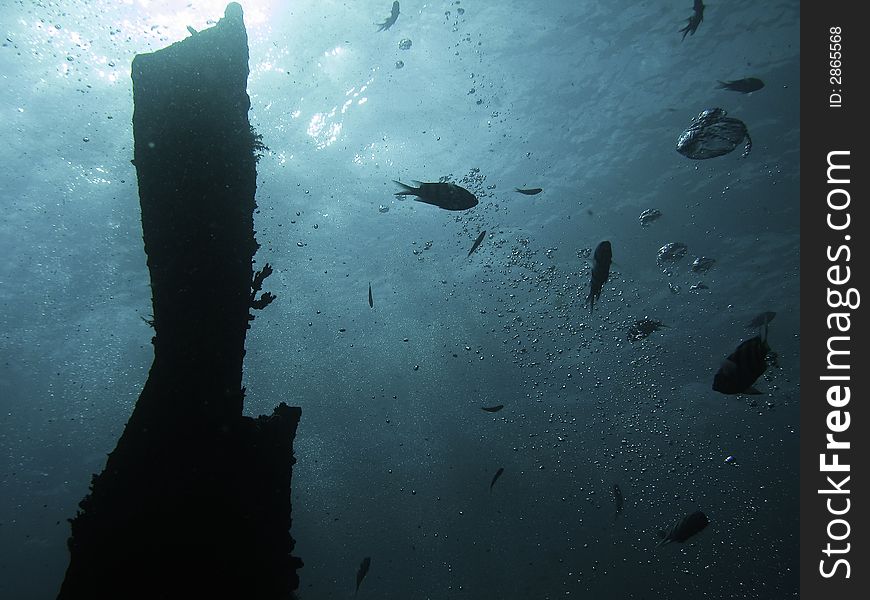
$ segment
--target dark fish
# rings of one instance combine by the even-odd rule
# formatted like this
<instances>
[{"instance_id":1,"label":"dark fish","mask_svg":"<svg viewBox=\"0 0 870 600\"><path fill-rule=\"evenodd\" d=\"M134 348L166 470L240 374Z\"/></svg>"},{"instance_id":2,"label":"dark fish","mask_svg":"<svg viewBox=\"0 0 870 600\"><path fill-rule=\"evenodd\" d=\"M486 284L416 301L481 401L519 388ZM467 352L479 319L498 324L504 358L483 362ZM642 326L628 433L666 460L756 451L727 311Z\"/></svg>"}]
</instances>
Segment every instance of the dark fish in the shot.
<instances>
[{"instance_id":1,"label":"dark fish","mask_svg":"<svg viewBox=\"0 0 870 600\"><path fill-rule=\"evenodd\" d=\"M491 481L490 488L490 492L491 492L494 485L504 471L504 468L500 467L495 474Z\"/></svg>"},{"instance_id":2,"label":"dark fish","mask_svg":"<svg viewBox=\"0 0 870 600\"><path fill-rule=\"evenodd\" d=\"M526 195L535 195L540 193L543 191L542 188L535 188L525 189L515 188L515 191Z\"/></svg>"},{"instance_id":3,"label":"dark fish","mask_svg":"<svg viewBox=\"0 0 870 600\"><path fill-rule=\"evenodd\" d=\"M373 297L372 292L371 283L369 283L368 296L368 301L370 308L373 308Z\"/></svg>"},{"instance_id":4,"label":"dark fish","mask_svg":"<svg viewBox=\"0 0 870 600\"><path fill-rule=\"evenodd\" d=\"M705 529L709 523L708 519L703 512L697 511L687 516L673 525L668 532L663 531L659 531L659 535L662 539L657 545L657 547L673 542L683 543L691 537Z\"/></svg>"},{"instance_id":5,"label":"dark fish","mask_svg":"<svg viewBox=\"0 0 870 600\"><path fill-rule=\"evenodd\" d=\"M399 15L399 1L394 1L392 5L391 14L384 22L379 24L374 23L379 26L378 31L384 31L389 29L396 21Z\"/></svg>"},{"instance_id":6,"label":"dark fish","mask_svg":"<svg viewBox=\"0 0 870 600\"><path fill-rule=\"evenodd\" d=\"M503 409L504 405L499 404L501 405L497 405L489 407L481 407L481 409L487 412L494 413L499 411Z\"/></svg>"},{"instance_id":7,"label":"dark fish","mask_svg":"<svg viewBox=\"0 0 870 600\"><path fill-rule=\"evenodd\" d=\"M745 139L746 140L742 157L747 156L752 149L752 141L745 123L735 118L727 116L727 112L720 108L711 108L703 111L694 119L692 124L680 134L677 142L676 149L679 153L691 159L700 160L721 156L730 153Z\"/></svg>"},{"instance_id":8,"label":"dark fish","mask_svg":"<svg viewBox=\"0 0 870 600\"><path fill-rule=\"evenodd\" d=\"M369 570L371 561L370 557L365 557L362 561L356 575L356 588L355 595L358 593L359 587Z\"/></svg>"},{"instance_id":9,"label":"dark fish","mask_svg":"<svg viewBox=\"0 0 870 600\"><path fill-rule=\"evenodd\" d=\"M647 337L652 333L663 327L668 327L660 321L645 318L636 321L629 329L627 334L628 340L635 341L643 339Z\"/></svg>"},{"instance_id":10,"label":"dark fish","mask_svg":"<svg viewBox=\"0 0 870 600\"><path fill-rule=\"evenodd\" d=\"M190 34L192 35L196 35L198 32L196 29L189 25L187 25L187 29Z\"/></svg>"},{"instance_id":11,"label":"dark fish","mask_svg":"<svg viewBox=\"0 0 870 600\"><path fill-rule=\"evenodd\" d=\"M776 312L771 311L767 311L761 313L748 322L746 325L747 328L754 329L759 328L763 326L767 326L774 318L776 316Z\"/></svg>"},{"instance_id":12,"label":"dark fish","mask_svg":"<svg viewBox=\"0 0 870 600\"><path fill-rule=\"evenodd\" d=\"M614 521L618 518L622 511L623 510L624 500L622 492L618 484L613 484L613 492L615 504L615 508Z\"/></svg>"},{"instance_id":13,"label":"dark fish","mask_svg":"<svg viewBox=\"0 0 870 600\"><path fill-rule=\"evenodd\" d=\"M730 81L719 81L719 88L744 93L750 93L759 90L765 86L764 82L757 78L752 77Z\"/></svg>"},{"instance_id":14,"label":"dark fish","mask_svg":"<svg viewBox=\"0 0 870 600\"><path fill-rule=\"evenodd\" d=\"M687 34L693 35L703 20L703 15L705 7L702 0L694 0L693 10L693 14L687 19L688 23L684 28L680 30L683 34L682 40L684 40Z\"/></svg>"},{"instance_id":15,"label":"dark fish","mask_svg":"<svg viewBox=\"0 0 870 600\"><path fill-rule=\"evenodd\" d=\"M394 193L398 196L405 196L409 195L416 196L419 201L448 210L466 210L472 208L478 204L477 198L469 191L455 184L446 182L430 183L416 182L420 186L416 188L394 180L399 185L403 187L403 191Z\"/></svg>"},{"instance_id":16,"label":"dark fish","mask_svg":"<svg viewBox=\"0 0 870 600\"><path fill-rule=\"evenodd\" d=\"M483 230L478 236L472 246L468 253L467 257L469 257L478 247L484 239L486 234L486 230Z\"/></svg>"},{"instance_id":17,"label":"dark fish","mask_svg":"<svg viewBox=\"0 0 870 600\"><path fill-rule=\"evenodd\" d=\"M734 352L725 359L714 378L712 390L728 395L743 394L761 394L752 384L767 370L767 356L771 351L766 339L767 335L766 324L764 338L757 336L742 342Z\"/></svg>"},{"instance_id":18,"label":"dark fish","mask_svg":"<svg viewBox=\"0 0 870 600\"><path fill-rule=\"evenodd\" d=\"M610 241L602 241L596 248L593 257L593 261L589 294L586 300L586 304L590 306L590 312L592 312L594 306L594 302L599 298L604 283L608 280L610 267L612 259L612 250Z\"/></svg>"}]
</instances>

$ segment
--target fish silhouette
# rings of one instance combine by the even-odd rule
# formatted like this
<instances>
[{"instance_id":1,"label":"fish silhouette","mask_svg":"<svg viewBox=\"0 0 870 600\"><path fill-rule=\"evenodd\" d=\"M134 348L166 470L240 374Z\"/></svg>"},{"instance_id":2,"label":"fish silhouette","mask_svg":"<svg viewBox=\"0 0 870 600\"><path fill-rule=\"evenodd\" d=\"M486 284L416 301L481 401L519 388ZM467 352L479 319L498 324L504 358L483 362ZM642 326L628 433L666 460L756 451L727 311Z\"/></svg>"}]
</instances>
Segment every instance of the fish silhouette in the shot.
<instances>
[{"instance_id":1,"label":"fish silhouette","mask_svg":"<svg viewBox=\"0 0 870 600\"><path fill-rule=\"evenodd\" d=\"M483 230L478 236L472 246L467 255L468 257L477 249L484 239L486 235L486 230Z\"/></svg>"},{"instance_id":2,"label":"fish silhouette","mask_svg":"<svg viewBox=\"0 0 870 600\"><path fill-rule=\"evenodd\" d=\"M683 543L693 536L705 529L710 522L703 512L697 511L685 517L673 525L669 531L659 531L659 536L663 539L656 545L659 547L668 543L673 542Z\"/></svg>"},{"instance_id":3,"label":"fish silhouette","mask_svg":"<svg viewBox=\"0 0 870 600\"><path fill-rule=\"evenodd\" d=\"M694 0L693 10L693 14L687 19L688 23L684 28L680 30L683 34L683 37L681 41L684 40L687 34L693 35L703 20L703 15L705 7L702 0Z\"/></svg>"},{"instance_id":4,"label":"fish silhouette","mask_svg":"<svg viewBox=\"0 0 870 600\"><path fill-rule=\"evenodd\" d=\"M377 22L379 32L387 30L395 23L399 15L399 1L394 1L392 5L391 14L384 22L379 24Z\"/></svg>"},{"instance_id":5,"label":"fish silhouette","mask_svg":"<svg viewBox=\"0 0 870 600\"><path fill-rule=\"evenodd\" d=\"M447 182L430 183L416 182L420 186L415 188L394 180L403 190L394 194L398 196L405 196L409 195L416 196L418 201L437 206L446 210L466 210L472 208L478 204L478 199L469 191L455 184Z\"/></svg>"},{"instance_id":6,"label":"fish silhouette","mask_svg":"<svg viewBox=\"0 0 870 600\"><path fill-rule=\"evenodd\" d=\"M590 306L590 313L593 310L595 301L600 297L601 291L604 284L609 279L609 272L612 260L612 250L610 241L603 241L597 246L593 256L593 262L589 294L586 300L586 305Z\"/></svg>"},{"instance_id":7,"label":"fish silhouette","mask_svg":"<svg viewBox=\"0 0 870 600\"><path fill-rule=\"evenodd\" d=\"M495 474L491 481L490 487L490 491L491 493L493 487L496 482L504 472L504 468L500 467Z\"/></svg>"},{"instance_id":8,"label":"fish silhouette","mask_svg":"<svg viewBox=\"0 0 870 600\"><path fill-rule=\"evenodd\" d=\"M741 343L736 350L725 359L714 377L712 390L728 395L745 394L762 394L753 385L758 378L766 371L767 367L766 359L771 350L766 340L758 335Z\"/></svg>"},{"instance_id":9,"label":"fish silhouette","mask_svg":"<svg viewBox=\"0 0 870 600\"><path fill-rule=\"evenodd\" d=\"M742 394L761 394L752 384L766 371L768 365L767 358L771 351L767 341L769 323L776 314L772 312L765 312L753 319L750 324L757 323L764 326L764 334L744 341L723 362L715 376L712 387L714 391L729 395Z\"/></svg>"},{"instance_id":10,"label":"fish silhouette","mask_svg":"<svg viewBox=\"0 0 870 600\"><path fill-rule=\"evenodd\" d=\"M750 93L762 89L765 84L761 79L752 77L729 81L719 81L719 88L744 93Z\"/></svg>"},{"instance_id":11,"label":"fish silhouette","mask_svg":"<svg viewBox=\"0 0 870 600\"><path fill-rule=\"evenodd\" d=\"M365 557L362 561L356 575L356 584L355 597L358 592L360 585L368 572L370 567L371 561L370 557Z\"/></svg>"}]
</instances>

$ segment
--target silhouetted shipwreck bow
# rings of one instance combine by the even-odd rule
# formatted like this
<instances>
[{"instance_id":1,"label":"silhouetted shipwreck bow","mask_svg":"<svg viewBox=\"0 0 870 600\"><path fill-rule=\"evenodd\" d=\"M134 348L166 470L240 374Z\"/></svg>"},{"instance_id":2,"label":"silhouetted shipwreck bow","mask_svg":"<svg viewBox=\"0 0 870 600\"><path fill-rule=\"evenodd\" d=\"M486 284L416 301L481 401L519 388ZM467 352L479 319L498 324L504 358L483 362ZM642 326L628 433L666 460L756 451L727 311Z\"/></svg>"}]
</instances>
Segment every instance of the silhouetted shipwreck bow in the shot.
<instances>
[{"instance_id":1,"label":"silhouetted shipwreck bow","mask_svg":"<svg viewBox=\"0 0 870 600\"><path fill-rule=\"evenodd\" d=\"M274 297L267 292L255 298L271 268L253 274L256 163L262 144L247 119L251 101L246 93L249 54L241 6L232 2L217 25L159 51L135 56L132 67L134 102L134 163L137 170L145 248L153 293L154 363L131 417L103 472L94 476L90 492L82 501L68 542L71 558L58 598L64 598L294 598L301 560L291 555L295 544L290 534L293 442L302 410L280 403L271 416L243 417L242 371L245 339L252 308L265 308Z\"/></svg>"}]
</instances>

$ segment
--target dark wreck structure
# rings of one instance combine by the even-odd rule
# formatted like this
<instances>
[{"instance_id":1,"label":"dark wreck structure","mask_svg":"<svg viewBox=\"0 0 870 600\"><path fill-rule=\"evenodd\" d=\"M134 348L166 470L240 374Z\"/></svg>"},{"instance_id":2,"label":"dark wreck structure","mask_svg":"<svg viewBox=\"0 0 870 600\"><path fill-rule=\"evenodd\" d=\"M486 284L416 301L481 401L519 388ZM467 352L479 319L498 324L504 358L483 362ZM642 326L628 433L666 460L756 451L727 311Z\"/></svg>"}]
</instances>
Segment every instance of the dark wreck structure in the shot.
<instances>
[{"instance_id":1,"label":"dark wreck structure","mask_svg":"<svg viewBox=\"0 0 870 600\"><path fill-rule=\"evenodd\" d=\"M262 144L249 123L250 100L246 92L249 54L241 6L232 2L217 25L159 51L134 57L132 72L134 96L134 164L137 171L145 248L153 293L154 361L129 423L71 523L70 562L58 597L62 599L139 598L294 598L301 560L293 556L290 505L293 441L302 410L280 403L270 416L243 417L242 371L245 339L253 309L265 308L274 297L267 292L258 295L271 267L253 273L256 163Z\"/></svg>"}]
</instances>

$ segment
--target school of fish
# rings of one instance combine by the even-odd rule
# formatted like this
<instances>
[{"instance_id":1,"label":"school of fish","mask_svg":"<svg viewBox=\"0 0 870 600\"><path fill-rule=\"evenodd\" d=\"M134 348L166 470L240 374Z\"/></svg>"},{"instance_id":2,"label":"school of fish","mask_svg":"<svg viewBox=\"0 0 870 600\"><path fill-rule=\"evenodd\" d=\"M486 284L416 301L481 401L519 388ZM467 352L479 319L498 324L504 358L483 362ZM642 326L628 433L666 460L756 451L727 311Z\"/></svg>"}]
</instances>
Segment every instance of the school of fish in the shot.
<instances>
[{"instance_id":1,"label":"school of fish","mask_svg":"<svg viewBox=\"0 0 870 600\"><path fill-rule=\"evenodd\" d=\"M713 379L712 390L726 395L761 394L753 385L767 370L771 350L767 341L769 325L776 313L766 310L747 323L749 329L763 328L763 332L742 342L722 362ZM744 157L751 151L752 143L746 124L730 116L721 108L711 108L701 112L678 138L677 151L688 158L699 160L714 158L729 153L745 139ZM449 211L464 211L472 209L479 204L478 198L469 190L443 178L437 182L416 182L413 186L394 180L401 189L394 193L396 197L411 197L418 202ZM586 305L592 312L610 278L614 247L609 239L597 244L592 256ZM679 519L669 529L658 532L661 539L657 547L673 542L684 543L704 530L709 524L708 518L702 511L695 511ZM747 94L761 90L766 84L756 76L741 79L717 81L719 89ZM661 321L646 317L635 322L628 328L628 340L641 341L664 326ZM660 249L657 261L660 266L673 264L687 253L687 245L673 241ZM695 34L704 19L705 6L702 0L694 0L693 11L681 31L683 40ZM612 489L614 507L613 522L617 521L624 509L625 499L620 485L614 482ZM713 259L701 256L694 260L690 269L696 273L705 273L717 262ZM400 12L399 1L392 3L391 15L378 26L378 31L386 31L397 22ZM366 556L357 572L355 594L369 571L371 559ZM645 226L661 217L661 211L647 208L640 216L640 223ZM465 256L470 258L486 238L488 232L481 229ZM514 191L525 196L535 196L544 192L543 188L514 187ZM506 470L500 466L490 478L489 493ZM483 411L491 414L504 410L504 404L479 407ZM374 307L372 287L369 282L368 302L370 309ZM692 289L708 289L703 283L697 283Z\"/></svg>"}]
</instances>

